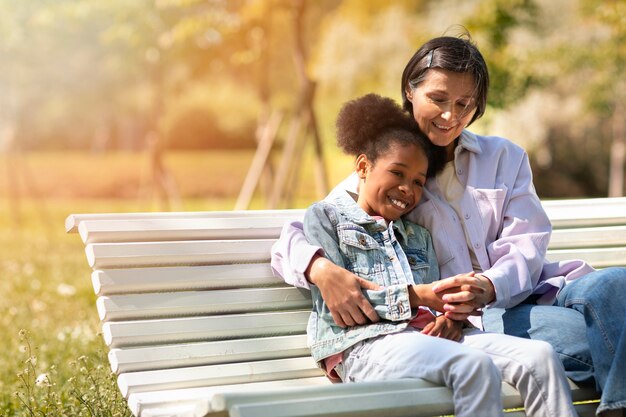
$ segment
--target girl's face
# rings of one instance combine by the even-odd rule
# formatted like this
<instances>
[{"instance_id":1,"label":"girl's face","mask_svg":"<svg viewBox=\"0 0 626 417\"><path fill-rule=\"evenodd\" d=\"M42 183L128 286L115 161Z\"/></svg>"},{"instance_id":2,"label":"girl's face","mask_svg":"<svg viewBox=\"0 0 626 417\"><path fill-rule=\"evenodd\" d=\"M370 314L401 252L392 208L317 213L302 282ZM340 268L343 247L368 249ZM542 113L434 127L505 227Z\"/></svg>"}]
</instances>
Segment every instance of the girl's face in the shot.
<instances>
[{"instance_id":1,"label":"girl's face","mask_svg":"<svg viewBox=\"0 0 626 417\"><path fill-rule=\"evenodd\" d=\"M386 153L379 156L373 165L364 154L357 157L356 170L361 180L359 188L358 204L367 214L375 216L381 216L388 221L395 220L415 207L421 198L428 168L428 160L422 149L415 145L404 146L394 142Z\"/></svg>"},{"instance_id":2,"label":"girl's face","mask_svg":"<svg viewBox=\"0 0 626 417\"><path fill-rule=\"evenodd\" d=\"M475 88L475 82L472 74L454 72L437 68L428 70L423 81L415 89L406 92L408 100L412 103L414 117L421 129L433 144L448 148L448 155L450 161L453 157L454 141L471 120L476 110L476 105L473 96Z\"/></svg>"}]
</instances>

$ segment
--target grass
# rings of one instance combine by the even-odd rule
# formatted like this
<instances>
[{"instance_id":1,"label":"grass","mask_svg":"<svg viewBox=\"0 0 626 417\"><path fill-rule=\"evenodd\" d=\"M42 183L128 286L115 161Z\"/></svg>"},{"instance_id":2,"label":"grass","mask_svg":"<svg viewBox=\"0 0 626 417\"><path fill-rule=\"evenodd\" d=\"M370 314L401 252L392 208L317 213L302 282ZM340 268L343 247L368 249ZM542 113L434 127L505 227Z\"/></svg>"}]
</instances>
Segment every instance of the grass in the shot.
<instances>
[{"instance_id":1,"label":"grass","mask_svg":"<svg viewBox=\"0 0 626 417\"><path fill-rule=\"evenodd\" d=\"M89 279L89 269L84 258L82 243L78 237L64 234L63 222L70 202L47 203L45 215L37 201L26 201L21 207L20 225L15 224L15 216L9 215L8 200L0 200L0 246L3 252L0 261L0 290L3 295L0 299L0 333L4 335L0 343L0 414L8 416L124 416L129 414L116 389L115 380L106 362L105 348L99 333L99 325L95 311L95 298ZM109 208L124 210L129 204L108 201L79 204L72 203L79 211L82 207L87 211Z\"/></svg>"},{"instance_id":2,"label":"grass","mask_svg":"<svg viewBox=\"0 0 626 417\"><path fill-rule=\"evenodd\" d=\"M96 311L94 295L90 279L91 270L86 261L83 244L77 235L67 235L64 230L64 220L69 213L148 211L151 204L134 200L48 200L43 213L41 202L32 199L21 202L20 224L16 224L7 199L0 199L0 245L2 252L0 259L0 312L0 334L5 335L0 341L0 416L130 416L125 401L120 395L106 356L107 349L99 333L100 325ZM204 200L184 200L185 207L190 210L229 209L234 204L232 199L212 199L210 205Z\"/></svg>"}]
</instances>

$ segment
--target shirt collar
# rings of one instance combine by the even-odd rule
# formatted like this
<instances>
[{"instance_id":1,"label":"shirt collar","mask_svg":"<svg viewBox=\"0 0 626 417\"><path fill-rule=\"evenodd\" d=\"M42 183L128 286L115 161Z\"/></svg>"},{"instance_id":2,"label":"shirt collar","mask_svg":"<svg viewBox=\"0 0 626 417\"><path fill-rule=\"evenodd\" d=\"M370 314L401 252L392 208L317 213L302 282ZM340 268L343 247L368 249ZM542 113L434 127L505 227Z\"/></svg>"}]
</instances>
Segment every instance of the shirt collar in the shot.
<instances>
[{"instance_id":1,"label":"shirt collar","mask_svg":"<svg viewBox=\"0 0 626 417\"><path fill-rule=\"evenodd\" d=\"M455 155L463 149L479 154L482 152L480 144L475 134L467 130L463 130L461 133L458 145L455 151Z\"/></svg>"},{"instance_id":2,"label":"shirt collar","mask_svg":"<svg viewBox=\"0 0 626 417\"><path fill-rule=\"evenodd\" d=\"M374 224L383 227L383 223L378 221L363 210L356 202L357 194L351 192L346 190L334 190L329 196L328 200L337 207L338 210L351 221L357 224L363 225ZM407 235L402 219L398 219L397 221L392 221L391 224L396 235L401 237L406 243Z\"/></svg>"}]
</instances>

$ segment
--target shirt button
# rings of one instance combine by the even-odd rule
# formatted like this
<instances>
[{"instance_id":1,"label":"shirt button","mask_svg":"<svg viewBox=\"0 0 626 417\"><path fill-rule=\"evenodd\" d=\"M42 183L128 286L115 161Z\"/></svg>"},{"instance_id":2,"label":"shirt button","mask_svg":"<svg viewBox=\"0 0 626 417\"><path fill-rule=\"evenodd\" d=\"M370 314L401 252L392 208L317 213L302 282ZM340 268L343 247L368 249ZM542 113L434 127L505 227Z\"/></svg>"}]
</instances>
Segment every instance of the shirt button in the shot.
<instances>
[{"instance_id":1,"label":"shirt button","mask_svg":"<svg viewBox=\"0 0 626 417\"><path fill-rule=\"evenodd\" d=\"M393 262L395 259L395 257L391 256L388 258L390 259L388 260Z\"/></svg>"},{"instance_id":2,"label":"shirt button","mask_svg":"<svg viewBox=\"0 0 626 417\"><path fill-rule=\"evenodd\" d=\"M359 242L361 245L365 245L366 244L366 240L364 236L360 236L359 241Z\"/></svg>"},{"instance_id":3,"label":"shirt button","mask_svg":"<svg viewBox=\"0 0 626 417\"><path fill-rule=\"evenodd\" d=\"M457 172L458 175L462 175L463 174L463 170L462 169L458 169Z\"/></svg>"},{"instance_id":4,"label":"shirt button","mask_svg":"<svg viewBox=\"0 0 626 417\"><path fill-rule=\"evenodd\" d=\"M478 249L482 246L478 243L475 243L474 245L475 249Z\"/></svg>"},{"instance_id":5,"label":"shirt button","mask_svg":"<svg viewBox=\"0 0 626 417\"><path fill-rule=\"evenodd\" d=\"M470 214L466 213L464 216L466 220L470 218Z\"/></svg>"}]
</instances>

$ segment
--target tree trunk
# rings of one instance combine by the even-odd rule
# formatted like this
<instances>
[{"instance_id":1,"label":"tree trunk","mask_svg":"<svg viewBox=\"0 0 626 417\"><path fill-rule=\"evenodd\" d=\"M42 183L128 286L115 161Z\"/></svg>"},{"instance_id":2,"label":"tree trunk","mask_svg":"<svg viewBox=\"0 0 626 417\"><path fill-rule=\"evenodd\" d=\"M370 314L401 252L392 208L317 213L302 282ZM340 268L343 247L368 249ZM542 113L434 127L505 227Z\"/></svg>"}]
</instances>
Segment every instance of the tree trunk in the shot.
<instances>
[{"instance_id":1,"label":"tree trunk","mask_svg":"<svg viewBox=\"0 0 626 417\"><path fill-rule=\"evenodd\" d=\"M622 101L618 100L615 105L612 117L612 132L613 136L610 154L609 181L608 197L622 197L624 194L624 169L626 153L626 130L624 116L626 109Z\"/></svg>"}]
</instances>

